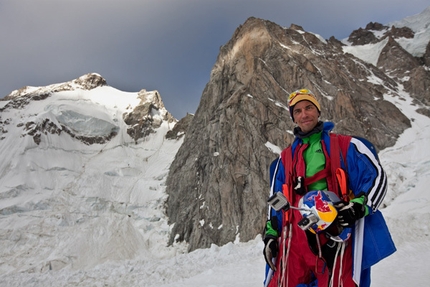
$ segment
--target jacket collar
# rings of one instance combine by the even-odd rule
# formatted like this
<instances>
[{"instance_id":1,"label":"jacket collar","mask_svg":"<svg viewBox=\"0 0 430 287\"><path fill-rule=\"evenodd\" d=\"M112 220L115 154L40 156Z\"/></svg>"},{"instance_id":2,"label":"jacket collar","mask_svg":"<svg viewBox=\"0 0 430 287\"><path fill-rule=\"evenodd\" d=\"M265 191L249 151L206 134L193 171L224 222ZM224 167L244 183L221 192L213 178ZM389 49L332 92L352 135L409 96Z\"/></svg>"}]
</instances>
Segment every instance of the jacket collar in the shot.
<instances>
[{"instance_id":1,"label":"jacket collar","mask_svg":"<svg viewBox=\"0 0 430 287\"><path fill-rule=\"evenodd\" d=\"M332 128L333 130L334 124L331 122L325 122L319 121L315 127L314 128L314 129L307 133L303 133L299 127L295 127L293 132L296 137L297 138L301 139L306 138L316 133L318 133L322 131L327 132L329 132Z\"/></svg>"},{"instance_id":2,"label":"jacket collar","mask_svg":"<svg viewBox=\"0 0 430 287\"><path fill-rule=\"evenodd\" d=\"M321 137L323 140L327 138L326 137L334 127L335 126L333 122L328 122L330 121L324 122L320 121L314 129L308 133L302 133L302 132L299 127L294 128L294 134L296 138L295 139L293 143L293 150L297 145L298 144L303 142L303 140L302 139L311 135L322 131L322 135Z\"/></svg>"}]
</instances>

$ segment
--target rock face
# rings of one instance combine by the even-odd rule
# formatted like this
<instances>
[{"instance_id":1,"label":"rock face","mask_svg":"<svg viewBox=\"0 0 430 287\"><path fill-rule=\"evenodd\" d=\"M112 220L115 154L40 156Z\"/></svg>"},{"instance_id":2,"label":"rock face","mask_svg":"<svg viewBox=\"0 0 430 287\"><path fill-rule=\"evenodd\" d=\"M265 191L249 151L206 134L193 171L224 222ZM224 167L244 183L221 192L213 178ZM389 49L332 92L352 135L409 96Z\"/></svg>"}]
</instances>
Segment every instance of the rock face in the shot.
<instances>
[{"instance_id":1,"label":"rock face","mask_svg":"<svg viewBox=\"0 0 430 287\"><path fill-rule=\"evenodd\" d=\"M379 58L377 64L378 68L379 68L386 73L388 73L392 76L395 76L399 78L402 78L412 70L420 66L419 60L411 55L404 49L390 36L388 36L388 42L382 50Z\"/></svg>"},{"instance_id":2,"label":"rock face","mask_svg":"<svg viewBox=\"0 0 430 287\"><path fill-rule=\"evenodd\" d=\"M188 113L187 114L187 115L176 123L174 127L170 130L167 133L165 137L168 139L174 139L176 140L182 138L187 130L193 118L193 115Z\"/></svg>"},{"instance_id":3,"label":"rock face","mask_svg":"<svg viewBox=\"0 0 430 287\"><path fill-rule=\"evenodd\" d=\"M420 85L413 81L406 82L405 88L417 94L422 94L429 100L428 80L429 72L421 66L420 61L410 55L394 42L390 41L378 62L378 68L342 51L342 44L333 37L327 41L294 25L287 29L269 21L254 18L250 18L236 30L231 40L222 47L211 73L211 77L203 92L200 104L171 167L167 180L167 191L166 212L173 227L169 243L188 241L190 250L206 247L213 243L219 245L235 240L246 241L252 239L262 231L266 220L267 208L266 202L269 192L269 180L268 167L280 151L293 141L293 124L288 113L287 100L290 92L300 88L309 88L314 92L322 107L321 119L336 122L335 131L366 137L380 149L394 144L399 134L411 125L409 121L392 102L384 101L384 94L401 99L399 80L385 74L399 69L399 76L406 71L394 62L401 58L415 76L424 80L425 84ZM370 36L363 43L375 41ZM380 25L372 24L373 28L383 29Z\"/></svg>"}]
</instances>

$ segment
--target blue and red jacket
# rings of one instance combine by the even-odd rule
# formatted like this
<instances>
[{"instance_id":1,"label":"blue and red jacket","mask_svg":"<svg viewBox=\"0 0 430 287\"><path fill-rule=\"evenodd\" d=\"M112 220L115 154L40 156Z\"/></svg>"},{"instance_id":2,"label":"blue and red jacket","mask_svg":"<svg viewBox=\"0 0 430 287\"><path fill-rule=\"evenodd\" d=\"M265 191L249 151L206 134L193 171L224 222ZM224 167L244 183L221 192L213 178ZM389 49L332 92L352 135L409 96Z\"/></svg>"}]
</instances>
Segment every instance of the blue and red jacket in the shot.
<instances>
[{"instance_id":1,"label":"blue and red jacket","mask_svg":"<svg viewBox=\"0 0 430 287\"><path fill-rule=\"evenodd\" d=\"M352 241L354 248L353 254L354 260L354 278L357 277L360 282L360 286L370 286L370 267L395 252L396 248L392 239L385 221L382 214L378 209L384 199L387 189L387 177L378 159L375 155L364 142L357 138L352 137L347 150L346 157L346 165L342 160L341 167L347 172L348 178L348 187L352 192L355 197L366 195L369 214L363 218L357 221L356 226L352 233ZM281 157L273 162L270 168L271 195L276 192L282 192L283 186L287 181L291 182L292 180L286 178L286 169ZM330 132L334 127L333 122L324 122L321 139L326 155L330 157ZM279 223L283 222L283 215L282 211L277 212L273 209L269 207L269 218L276 217ZM304 142L297 136L292 145L292 156L294 156L296 149ZM278 234L281 234L282 227L280 223L277 227Z\"/></svg>"}]
</instances>

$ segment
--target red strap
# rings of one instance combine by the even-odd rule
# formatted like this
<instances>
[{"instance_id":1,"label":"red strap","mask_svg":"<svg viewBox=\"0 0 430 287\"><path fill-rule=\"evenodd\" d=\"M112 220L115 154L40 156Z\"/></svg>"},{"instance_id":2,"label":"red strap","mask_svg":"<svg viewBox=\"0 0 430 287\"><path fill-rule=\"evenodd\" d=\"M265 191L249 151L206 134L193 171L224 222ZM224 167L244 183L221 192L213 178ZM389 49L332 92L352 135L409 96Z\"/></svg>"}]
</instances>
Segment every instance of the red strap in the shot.
<instances>
[{"instance_id":1,"label":"red strap","mask_svg":"<svg viewBox=\"0 0 430 287\"><path fill-rule=\"evenodd\" d=\"M333 185L333 189L332 191L339 195L340 195L339 191L339 187L336 183L337 181L336 174L336 170L341 167L340 160L340 156L339 139L337 134L330 133L330 153L331 169L331 173Z\"/></svg>"},{"instance_id":2,"label":"red strap","mask_svg":"<svg viewBox=\"0 0 430 287\"><path fill-rule=\"evenodd\" d=\"M292 169L293 163L292 149L291 144L287 149L285 153L285 162L287 167L286 168L286 183L288 186L288 188L290 188L292 175L293 173ZM289 193L288 196L290 195Z\"/></svg>"},{"instance_id":3,"label":"red strap","mask_svg":"<svg viewBox=\"0 0 430 287\"><path fill-rule=\"evenodd\" d=\"M292 149L290 144L283 152L281 157L283 160L283 162L285 170L285 184L282 185L283 192L288 201L291 202L292 198L291 189L292 167ZM285 212L284 213L283 220L283 224L287 224L285 223L289 221L289 211Z\"/></svg>"},{"instance_id":4,"label":"red strap","mask_svg":"<svg viewBox=\"0 0 430 287\"><path fill-rule=\"evenodd\" d=\"M337 181L339 185L342 197L342 200L347 201L349 201L347 184L347 180L346 173L342 168L338 168L336 171L336 175Z\"/></svg>"},{"instance_id":5,"label":"red strap","mask_svg":"<svg viewBox=\"0 0 430 287\"><path fill-rule=\"evenodd\" d=\"M304 183L306 187L307 186L322 179L327 178L329 175L329 169L327 168L324 169L316 173L312 176L311 177L307 177L304 179Z\"/></svg>"}]
</instances>

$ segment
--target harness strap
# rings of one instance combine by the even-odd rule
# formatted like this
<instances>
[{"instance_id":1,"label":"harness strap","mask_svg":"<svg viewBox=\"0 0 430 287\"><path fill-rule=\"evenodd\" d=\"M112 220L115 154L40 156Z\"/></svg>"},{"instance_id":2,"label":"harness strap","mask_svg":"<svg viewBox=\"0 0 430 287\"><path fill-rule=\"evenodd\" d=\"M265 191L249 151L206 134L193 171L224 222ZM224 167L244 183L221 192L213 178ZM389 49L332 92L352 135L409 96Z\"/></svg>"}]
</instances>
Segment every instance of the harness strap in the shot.
<instances>
[{"instance_id":1,"label":"harness strap","mask_svg":"<svg viewBox=\"0 0 430 287\"><path fill-rule=\"evenodd\" d=\"M291 146L289 146L283 154L285 157L285 162L283 162L288 164L284 165L286 175L285 178L286 180L282 187L284 195L290 203L292 199L291 189L291 187L292 181L291 183L292 168L293 164L292 163L293 159ZM286 211L283 215L284 223L285 223L289 221L290 210Z\"/></svg>"},{"instance_id":2,"label":"harness strap","mask_svg":"<svg viewBox=\"0 0 430 287\"><path fill-rule=\"evenodd\" d=\"M339 189L343 188L339 188L339 184L336 184L337 180L336 173L337 169L341 168L340 157L339 138L337 134L330 133L330 149L331 169L331 176L333 184L333 189L336 189L331 191L335 192L338 195L340 195Z\"/></svg>"},{"instance_id":3,"label":"harness strap","mask_svg":"<svg viewBox=\"0 0 430 287\"><path fill-rule=\"evenodd\" d=\"M328 177L329 175L329 169L327 168L324 169L318 172L312 176L311 177L307 177L304 179L304 183L306 187L307 186L315 182Z\"/></svg>"}]
</instances>

